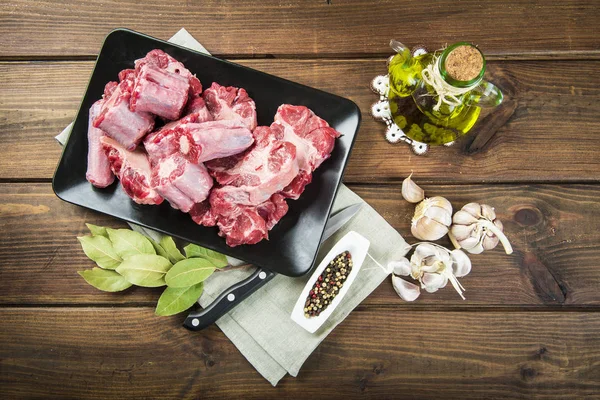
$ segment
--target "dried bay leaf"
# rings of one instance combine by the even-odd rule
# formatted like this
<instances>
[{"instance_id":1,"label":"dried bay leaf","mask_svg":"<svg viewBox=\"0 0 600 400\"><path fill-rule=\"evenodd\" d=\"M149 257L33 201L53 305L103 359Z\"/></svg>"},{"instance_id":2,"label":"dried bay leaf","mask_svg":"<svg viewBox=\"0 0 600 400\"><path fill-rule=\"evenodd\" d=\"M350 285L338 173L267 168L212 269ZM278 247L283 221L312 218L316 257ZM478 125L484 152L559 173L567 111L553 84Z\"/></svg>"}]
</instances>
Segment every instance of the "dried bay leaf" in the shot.
<instances>
[{"instance_id":1,"label":"dried bay leaf","mask_svg":"<svg viewBox=\"0 0 600 400\"><path fill-rule=\"evenodd\" d=\"M167 252L161 245L151 238L148 238L149 242L150 241L154 248L156 252L156 254L168 259L169 259L169 255Z\"/></svg>"},{"instance_id":2,"label":"dried bay leaf","mask_svg":"<svg viewBox=\"0 0 600 400\"><path fill-rule=\"evenodd\" d=\"M210 276L216 269L211 261L201 258L190 258L176 263L166 274L165 279L167 286L175 288L181 288L190 286L202 282Z\"/></svg>"},{"instance_id":3,"label":"dried bay leaf","mask_svg":"<svg viewBox=\"0 0 600 400\"><path fill-rule=\"evenodd\" d=\"M114 270L121 264L122 260L117 253L110 240L103 236L84 236L78 238L87 257L96 262L98 266L104 269L109 269Z\"/></svg>"},{"instance_id":4,"label":"dried bay leaf","mask_svg":"<svg viewBox=\"0 0 600 400\"><path fill-rule=\"evenodd\" d=\"M204 248L195 244L190 244L186 246L185 245L184 250L188 258L202 258L207 259L212 262L215 268L221 268L227 266L228 262L226 256L222 254L206 248Z\"/></svg>"},{"instance_id":5,"label":"dried bay leaf","mask_svg":"<svg viewBox=\"0 0 600 400\"><path fill-rule=\"evenodd\" d=\"M186 259L176 246L174 240L169 236L163 236L160 241L160 246L165 250L168 255L169 260L174 264L180 261Z\"/></svg>"},{"instance_id":6,"label":"dried bay leaf","mask_svg":"<svg viewBox=\"0 0 600 400\"><path fill-rule=\"evenodd\" d=\"M93 236L103 236L107 238L108 238L108 234L106 228L104 227L99 226L87 223L86 224L86 225Z\"/></svg>"},{"instance_id":7,"label":"dried bay leaf","mask_svg":"<svg viewBox=\"0 0 600 400\"><path fill-rule=\"evenodd\" d=\"M106 228L107 232L115 250L120 257L124 259L130 256L143 254L152 255L156 255L156 252L152 244L147 237L137 232L126 229L116 229Z\"/></svg>"},{"instance_id":8,"label":"dried bay leaf","mask_svg":"<svg viewBox=\"0 0 600 400\"><path fill-rule=\"evenodd\" d=\"M167 287L159 299L155 312L156 315L163 316L173 315L186 310L194 305L203 292L203 282L188 287L178 288Z\"/></svg>"},{"instance_id":9,"label":"dried bay leaf","mask_svg":"<svg viewBox=\"0 0 600 400\"><path fill-rule=\"evenodd\" d=\"M95 267L92 270L78 271L78 274L84 278L88 284L100 290L108 292L116 292L124 290L132 286L125 278L116 272Z\"/></svg>"},{"instance_id":10,"label":"dried bay leaf","mask_svg":"<svg viewBox=\"0 0 600 400\"><path fill-rule=\"evenodd\" d=\"M129 282L138 286L149 287L156 287L165 285L164 275L171 269L172 265L169 260L161 256L153 254L138 254L127 257L116 270L120 274L126 278Z\"/></svg>"}]
</instances>

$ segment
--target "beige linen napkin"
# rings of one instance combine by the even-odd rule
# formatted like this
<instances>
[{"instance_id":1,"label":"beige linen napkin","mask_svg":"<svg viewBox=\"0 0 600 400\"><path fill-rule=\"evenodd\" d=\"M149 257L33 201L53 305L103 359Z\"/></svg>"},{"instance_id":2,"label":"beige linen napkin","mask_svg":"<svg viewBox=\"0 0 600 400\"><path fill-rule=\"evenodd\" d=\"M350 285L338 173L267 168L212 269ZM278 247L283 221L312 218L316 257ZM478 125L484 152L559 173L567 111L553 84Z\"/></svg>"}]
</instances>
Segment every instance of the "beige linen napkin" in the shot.
<instances>
[{"instance_id":1,"label":"beige linen napkin","mask_svg":"<svg viewBox=\"0 0 600 400\"><path fill-rule=\"evenodd\" d=\"M297 375L303 363L325 337L386 278L387 274L368 256L356 278L343 300L322 327L315 334L310 334L290 319L290 314L309 276L294 278L278 275L217 321L217 325L256 369L264 377L274 386L288 373L293 376ZM409 247L399 233L392 227L371 207L357 195L341 184L332 210L332 214L354 203L363 203L362 208L353 219L324 243L319 254L318 260L322 259L332 246L348 232L354 230L368 239L371 243L369 254L383 266L390 261L399 259L407 253ZM252 270L233 270L225 273L214 274L206 281L204 293L199 300L200 305L207 306L225 289L252 274ZM183 28L168 41L205 53L210 54ZM158 240L160 233L132 225L133 228ZM70 133L72 123L56 139L63 144ZM211 82L202 82L206 85Z\"/></svg>"}]
</instances>

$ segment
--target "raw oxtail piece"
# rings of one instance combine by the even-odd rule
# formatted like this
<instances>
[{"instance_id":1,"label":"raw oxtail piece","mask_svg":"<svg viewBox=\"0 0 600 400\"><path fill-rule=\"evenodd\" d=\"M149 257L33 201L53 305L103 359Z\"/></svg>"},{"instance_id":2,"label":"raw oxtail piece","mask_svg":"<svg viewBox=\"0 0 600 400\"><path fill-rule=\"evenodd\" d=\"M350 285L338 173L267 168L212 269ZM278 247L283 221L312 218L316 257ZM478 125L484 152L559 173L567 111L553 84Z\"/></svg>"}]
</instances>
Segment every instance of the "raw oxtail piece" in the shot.
<instances>
[{"instance_id":1,"label":"raw oxtail piece","mask_svg":"<svg viewBox=\"0 0 600 400\"><path fill-rule=\"evenodd\" d=\"M207 89L203 92L203 97L212 115L215 120L237 120L243 123L249 130L253 131L257 125L257 116L255 102L249 96L245 89L241 88L222 86L215 82Z\"/></svg>"},{"instance_id":2,"label":"raw oxtail piece","mask_svg":"<svg viewBox=\"0 0 600 400\"><path fill-rule=\"evenodd\" d=\"M226 157L240 153L252 145L254 139L251 131L238 121L234 120L226 120L224 121L211 121L200 123L194 123L182 124L175 128L179 148L179 152L192 162L197 163L208 161L214 159Z\"/></svg>"},{"instance_id":3,"label":"raw oxtail piece","mask_svg":"<svg viewBox=\"0 0 600 400\"><path fill-rule=\"evenodd\" d=\"M129 108L133 111L145 111L162 117L169 120L174 120L179 118L188 99L189 83L188 79L176 73L172 73L151 64L147 64L140 68L136 76Z\"/></svg>"},{"instance_id":4,"label":"raw oxtail piece","mask_svg":"<svg viewBox=\"0 0 600 400\"><path fill-rule=\"evenodd\" d=\"M93 121L93 126L100 129L128 150L134 150L145 135L153 129L154 125L154 116L148 112L138 111L131 111L129 107L129 103L133 86L133 75L132 70L125 70L121 82L117 85L113 82L109 82L105 88L105 100L98 115Z\"/></svg>"},{"instance_id":5,"label":"raw oxtail piece","mask_svg":"<svg viewBox=\"0 0 600 400\"><path fill-rule=\"evenodd\" d=\"M198 96L202 93L202 87L201 83L196 76L189 71L184 65L160 49L151 50L145 57L135 61L135 73L138 74L144 66L149 65L165 71L165 72L179 75L187 80L189 84L188 97L192 99Z\"/></svg>"},{"instance_id":6,"label":"raw oxtail piece","mask_svg":"<svg viewBox=\"0 0 600 400\"><path fill-rule=\"evenodd\" d=\"M200 203L207 199L213 184L213 179L202 164L193 164L178 154L174 154L157 162L152 171L152 185L161 196L168 200L172 207L180 210L184 212L189 212L196 203Z\"/></svg>"},{"instance_id":7,"label":"raw oxtail piece","mask_svg":"<svg viewBox=\"0 0 600 400\"><path fill-rule=\"evenodd\" d=\"M101 143L105 151L113 172L119 179L122 187L126 194L134 201L139 204L161 204L163 199L151 186L151 171L150 164L146 155L141 149L130 151L113 139L105 136L101 138Z\"/></svg>"},{"instance_id":8,"label":"raw oxtail piece","mask_svg":"<svg viewBox=\"0 0 600 400\"><path fill-rule=\"evenodd\" d=\"M115 177L111 170L110 164L101 142L101 138L106 135L102 130L93 126L92 122L98 115L102 106L102 100L97 100L92 106L89 111L88 138L88 150L86 179L96 187L103 188L111 185L114 181Z\"/></svg>"},{"instance_id":9,"label":"raw oxtail piece","mask_svg":"<svg viewBox=\"0 0 600 400\"><path fill-rule=\"evenodd\" d=\"M189 123L199 123L212 121L212 117L208 110L204 101L201 97L197 97L188 103L185 112L185 116L179 120L170 122L165 125L160 129L147 135L144 140L144 146L150 158L151 164L163 158L167 157L179 151L179 146L178 137L176 133L177 128Z\"/></svg>"}]
</instances>

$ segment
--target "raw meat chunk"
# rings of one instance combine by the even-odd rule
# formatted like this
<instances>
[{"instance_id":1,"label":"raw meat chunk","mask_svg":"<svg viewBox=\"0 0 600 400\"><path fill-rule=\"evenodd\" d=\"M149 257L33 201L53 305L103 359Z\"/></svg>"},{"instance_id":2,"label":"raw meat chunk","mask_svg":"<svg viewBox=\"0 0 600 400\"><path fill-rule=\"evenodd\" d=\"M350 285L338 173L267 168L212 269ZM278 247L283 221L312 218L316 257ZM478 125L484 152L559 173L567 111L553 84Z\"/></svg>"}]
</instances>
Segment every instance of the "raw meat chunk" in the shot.
<instances>
[{"instance_id":1,"label":"raw meat chunk","mask_svg":"<svg viewBox=\"0 0 600 400\"><path fill-rule=\"evenodd\" d=\"M271 230L288 211L288 205L286 201L285 197L279 194L274 194L269 200L261 204L256 208L258 213L266 222L267 229Z\"/></svg>"},{"instance_id":2,"label":"raw meat chunk","mask_svg":"<svg viewBox=\"0 0 600 400\"><path fill-rule=\"evenodd\" d=\"M129 151L115 140L104 135L101 139L101 143L105 151L113 172L119 179L122 186L126 194L139 204L162 204L163 198L150 186L151 180L151 171L150 164L144 152L139 149L135 151Z\"/></svg>"},{"instance_id":3,"label":"raw meat chunk","mask_svg":"<svg viewBox=\"0 0 600 400\"><path fill-rule=\"evenodd\" d=\"M259 205L284 188L299 174L298 165L296 161L296 149L294 145L288 142L272 141L272 145L260 148L256 147L244 157L240 163L230 171L229 180L220 182L227 182L226 186L213 190L214 196L210 201L228 202L243 205Z\"/></svg>"},{"instance_id":4,"label":"raw meat chunk","mask_svg":"<svg viewBox=\"0 0 600 400\"><path fill-rule=\"evenodd\" d=\"M208 173L204 165L194 165L177 153L157 162L152 171L152 185L158 193L168 200L173 207L184 212L189 212L194 204L203 202L208 196L213 184L213 180Z\"/></svg>"},{"instance_id":5,"label":"raw meat chunk","mask_svg":"<svg viewBox=\"0 0 600 400\"><path fill-rule=\"evenodd\" d=\"M188 94L190 99L196 97L202 93L202 87L201 83L196 76L189 71L184 65L163 51L158 49L150 51L145 57L135 61L135 68L136 74L146 65L151 65L164 70L167 72L177 74L188 80L189 84L189 89Z\"/></svg>"},{"instance_id":6,"label":"raw meat chunk","mask_svg":"<svg viewBox=\"0 0 600 400\"><path fill-rule=\"evenodd\" d=\"M100 141L101 137L105 136L104 132L100 129L94 127L92 122L99 113L102 106L102 100L97 100L92 106L89 111L88 138L88 151L86 179L95 186L101 188L107 187L114 182L114 176L111 170L109 162L103 147Z\"/></svg>"},{"instance_id":7,"label":"raw meat chunk","mask_svg":"<svg viewBox=\"0 0 600 400\"><path fill-rule=\"evenodd\" d=\"M170 120L174 120L179 118L188 99L189 81L181 75L161 69L151 64L146 64L140 68L136 74L134 86L130 102L130 109L133 111L144 111L149 112Z\"/></svg>"},{"instance_id":8,"label":"raw meat chunk","mask_svg":"<svg viewBox=\"0 0 600 400\"><path fill-rule=\"evenodd\" d=\"M335 143L335 139L340 136L339 132L330 127L327 122L317 116L309 109L303 106L295 106L284 104L278 108L275 118L275 122L271 125L271 129L284 140L291 142L297 147L298 161L300 172L290 185L283 190L282 194L288 198L297 199L304 190L305 186L312 181L312 172L318 167L329 157Z\"/></svg>"},{"instance_id":9,"label":"raw meat chunk","mask_svg":"<svg viewBox=\"0 0 600 400\"><path fill-rule=\"evenodd\" d=\"M209 111L203 98L201 97L193 97L188 103L185 110L184 115L190 119L184 122L195 122L199 123L203 122L212 121L213 118Z\"/></svg>"},{"instance_id":10,"label":"raw meat chunk","mask_svg":"<svg viewBox=\"0 0 600 400\"><path fill-rule=\"evenodd\" d=\"M257 120L256 107L254 102L243 88L229 87L222 86L214 82L209 89L204 90L203 96L209 109L215 120L237 120L242 122L249 130L253 131L257 125Z\"/></svg>"},{"instance_id":11,"label":"raw meat chunk","mask_svg":"<svg viewBox=\"0 0 600 400\"><path fill-rule=\"evenodd\" d=\"M186 116L177 121L173 121L167 124L160 129L146 136L144 140L144 146L148 154L152 164L161 159L173 154L179 150L178 138L175 131L176 127L189 123L200 123L212 120L212 117L208 111L202 98L198 97L189 103L186 109Z\"/></svg>"},{"instance_id":12,"label":"raw meat chunk","mask_svg":"<svg viewBox=\"0 0 600 400\"><path fill-rule=\"evenodd\" d=\"M256 144L244 153L211 161L206 164L211 173L222 187L214 189L210 196L210 210L206 205L202 207L203 214L193 219L198 223L217 221L221 236L225 236L228 245L252 244L268 237L268 231L289 211L285 198L297 199L312 179L312 172L325 160L329 157L339 133L329 126L327 122L318 117L308 108L301 106L281 105L278 110L273 124L269 127L257 127L253 132Z\"/></svg>"},{"instance_id":13,"label":"raw meat chunk","mask_svg":"<svg viewBox=\"0 0 600 400\"><path fill-rule=\"evenodd\" d=\"M226 238L226 244L232 247L244 244L254 244L264 239L268 239L268 231L287 213L288 207L284 197L276 194L266 201L257 206L248 206L238 205L231 203L218 203L213 200L213 191L210 197L211 204L216 204L209 210L204 209L204 216L208 215L215 219L219 228L219 235ZM193 216L194 222L201 223L198 219ZM214 214L218 214L218 218L214 218Z\"/></svg>"},{"instance_id":14,"label":"raw meat chunk","mask_svg":"<svg viewBox=\"0 0 600 400\"><path fill-rule=\"evenodd\" d=\"M195 204L189 212L194 222L200 225L206 226L208 227L215 226L217 222L217 215L212 213L209 200L206 200L202 202Z\"/></svg>"},{"instance_id":15,"label":"raw meat chunk","mask_svg":"<svg viewBox=\"0 0 600 400\"><path fill-rule=\"evenodd\" d=\"M93 122L94 127L99 128L122 145L128 150L135 150L137 145L147 133L153 129L154 125L154 116L149 113L140 111L132 112L129 108L129 102L133 86L132 73L129 73L116 87L111 83L107 84L105 88L105 94L109 93L98 115Z\"/></svg>"},{"instance_id":16,"label":"raw meat chunk","mask_svg":"<svg viewBox=\"0 0 600 400\"><path fill-rule=\"evenodd\" d=\"M209 121L202 123L191 123L179 125L175 129L180 152L193 163L197 163L219 158L225 157L242 152L252 144L254 140L251 132L243 125L237 121Z\"/></svg>"}]
</instances>

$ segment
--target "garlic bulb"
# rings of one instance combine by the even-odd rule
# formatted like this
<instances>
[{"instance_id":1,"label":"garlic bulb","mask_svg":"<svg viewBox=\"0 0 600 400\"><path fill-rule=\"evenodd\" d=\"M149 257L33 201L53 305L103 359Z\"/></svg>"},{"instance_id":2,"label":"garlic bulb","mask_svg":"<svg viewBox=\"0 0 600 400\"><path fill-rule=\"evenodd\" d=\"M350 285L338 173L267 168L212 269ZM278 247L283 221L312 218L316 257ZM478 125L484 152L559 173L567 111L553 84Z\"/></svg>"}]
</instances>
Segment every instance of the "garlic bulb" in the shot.
<instances>
[{"instance_id":1,"label":"garlic bulb","mask_svg":"<svg viewBox=\"0 0 600 400\"><path fill-rule=\"evenodd\" d=\"M507 254L511 254L513 250L507 238L503 232L503 226L500 220L496 219L496 215L494 209L488 205L475 203L470 203L465 205L462 209L456 212L453 217L453 223L450 229L449 237L456 248L458 249L462 248L468 252L474 254L478 254L486 250L494 249L500 241L502 243Z\"/></svg>"},{"instance_id":2,"label":"garlic bulb","mask_svg":"<svg viewBox=\"0 0 600 400\"><path fill-rule=\"evenodd\" d=\"M452 222L452 207L449 201L442 197L433 197L426 199L419 203L416 207L414 216L412 220L411 229L412 234L417 238L423 240L435 240L439 239L449 232L448 230Z\"/></svg>"},{"instance_id":3,"label":"garlic bulb","mask_svg":"<svg viewBox=\"0 0 600 400\"><path fill-rule=\"evenodd\" d=\"M431 243L421 243L415 249L410 259L403 258L398 261L388 263L388 269L393 270L392 279L393 286L398 295L405 301L414 301L420 294L420 288L432 293L446 286L449 281L462 298L464 289L457 279L468 274L471 269L471 262L467 255L460 250L449 251L444 247ZM409 276L420 283L420 287L399 277L400 276Z\"/></svg>"},{"instance_id":4,"label":"garlic bulb","mask_svg":"<svg viewBox=\"0 0 600 400\"><path fill-rule=\"evenodd\" d=\"M411 203L418 203L424 199L424 190L417 185L411 178L412 177L412 173L402 182L402 197L407 201Z\"/></svg>"}]
</instances>

